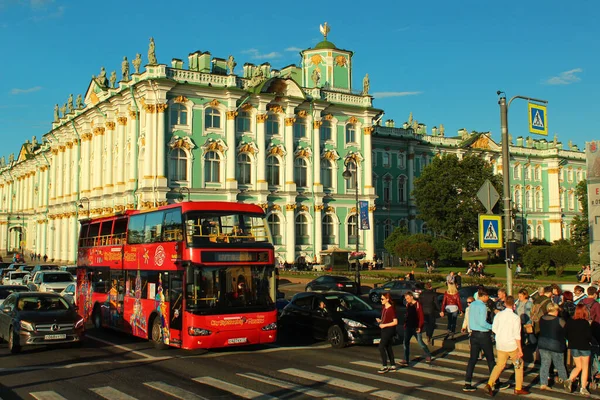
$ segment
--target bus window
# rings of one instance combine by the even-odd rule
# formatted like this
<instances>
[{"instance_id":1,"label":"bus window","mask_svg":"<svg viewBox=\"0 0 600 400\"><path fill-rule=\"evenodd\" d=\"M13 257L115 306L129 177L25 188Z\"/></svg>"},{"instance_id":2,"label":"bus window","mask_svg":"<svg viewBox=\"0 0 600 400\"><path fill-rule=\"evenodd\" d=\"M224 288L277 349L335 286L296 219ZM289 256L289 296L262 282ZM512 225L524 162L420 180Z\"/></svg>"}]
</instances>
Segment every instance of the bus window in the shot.
<instances>
[{"instance_id":1,"label":"bus window","mask_svg":"<svg viewBox=\"0 0 600 400\"><path fill-rule=\"evenodd\" d=\"M128 229L127 239L129 244L141 244L143 243L146 214L140 214L138 215L134 215L130 217Z\"/></svg>"},{"instance_id":2,"label":"bus window","mask_svg":"<svg viewBox=\"0 0 600 400\"><path fill-rule=\"evenodd\" d=\"M79 247L87 247L85 239L87 238L89 227L90 224L88 223L82 223L81 226L79 237Z\"/></svg>"},{"instance_id":3,"label":"bus window","mask_svg":"<svg viewBox=\"0 0 600 400\"><path fill-rule=\"evenodd\" d=\"M115 220L114 224L113 235L113 240L114 244L123 244L125 243L127 228L127 219L125 218L121 218L116 220Z\"/></svg>"},{"instance_id":4,"label":"bus window","mask_svg":"<svg viewBox=\"0 0 600 400\"><path fill-rule=\"evenodd\" d=\"M108 245L112 244L111 239L113 224L113 220L107 220L102 222L100 234L100 244L103 245Z\"/></svg>"},{"instance_id":5,"label":"bus window","mask_svg":"<svg viewBox=\"0 0 600 400\"><path fill-rule=\"evenodd\" d=\"M161 241L162 232L162 228L164 213L161 211L157 212L153 212L146 214L146 217L144 229L144 239L143 243L152 243Z\"/></svg>"},{"instance_id":6,"label":"bus window","mask_svg":"<svg viewBox=\"0 0 600 400\"><path fill-rule=\"evenodd\" d=\"M89 228L89 229L86 242L88 246L93 246L97 245L96 240L99 234L100 230L100 223L92 223Z\"/></svg>"},{"instance_id":7,"label":"bus window","mask_svg":"<svg viewBox=\"0 0 600 400\"><path fill-rule=\"evenodd\" d=\"M180 208L175 209L167 210L165 212L163 241L179 241L183 239L182 217Z\"/></svg>"}]
</instances>

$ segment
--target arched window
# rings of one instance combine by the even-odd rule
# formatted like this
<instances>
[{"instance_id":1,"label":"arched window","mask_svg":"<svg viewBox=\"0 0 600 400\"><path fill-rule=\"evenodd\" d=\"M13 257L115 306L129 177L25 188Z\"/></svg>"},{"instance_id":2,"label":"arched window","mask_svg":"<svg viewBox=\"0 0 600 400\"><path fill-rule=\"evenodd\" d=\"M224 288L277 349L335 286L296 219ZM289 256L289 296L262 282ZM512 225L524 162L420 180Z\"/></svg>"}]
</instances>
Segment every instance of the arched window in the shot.
<instances>
[{"instance_id":1,"label":"arched window","mask_svg":"<svg viewBox=\"0 0 600 400\"><path fill-rule=\"evenodd\" d=\"M575 196L573 191L570 191L568 195L568 206L569 210L574 210L575 206Z\"/></svg>"},{"instance_id":2,"label":"arched window","mask_svg":"<svg viewBox=\"0 0 600 400\"><path fill-rule=\"evenodd\" d=\"M187 108L182 104L174 103L176 104L171 105L170 109L171 109L170 115L171 119L171 125L187 125L188 121L187 116Z\"/></svg>"},{"instance_id":3,"label":"arched window","mask_svg":"<svg viewBox=\"0 0 600 400\"><path fill-rule=\"evenodd\" d=\"M269 114L266 123L266 134L269 135L279 135L279 130L280 126L279 121L279 117L275 114Z\"/></svg>"},{"instance_id":4,"label":"arched window","mask_svg":"<svg viewBox=\"0 0 600 400\"><path fill-rule=\"evenodd\" d=\"M535 194L536 208L537 210L541 210L543 207L543 198L541 190L537 190Z\"/></svg>"},{"instance_id":5,"label":"arched window","mask_svg":"<svg viewBox=\"0 0 600 400\"><path fill-rule=\"evenodd\" d=\"M334 168L333 161L328 159L323 159L321 162L321 182L324 188L329 189L333 188L333 174Z\"/></svg>"},{"instance_id":6,"label":"arched window","mask_svg":"<svg viewBox=\"0 0 600 400\"><path fill-rule=\"evenodd\" d=\"M560 193L559 194L559 204L562 212L563 209L564 211L565 205L565 197L564 199L565 194L564 190L561 189Z\"/></svg>"},{"instance_id":7,"label":"arched window","mask_svg":"<svg viewBox=\"0 0 600 400\"><path fill-rule=\"evenodd\" d=\"M322 222L322 245L332 245L336 243L336 240L334 226L334 218L330 215L324 215Z\"/></svg>"},{"instance_id":8,"label":"arched window","mask_svg":"<svg viewBox=\"0 0 600 400\"><path fill-rule=\"evenodd\" d=\"M293 126L293 131L294 137L295 139L299 139L306 138L306 125L303 120L302 120L295 122Z\"/></svg>"},{"instance_id":9,"label":"arched window","mask_svg":"<svg viewBox=\"0 0 600 400\"><path fill-rule=\"evenodd\" d=\"M531 241L533 229L531 225L527 225L527 230L526 235L525 242L528 243Z\"/></svg>"},{"instance_id":10,"label":"arched window","mask_svg":"<svg viewBox=\"0 0 600 400\"><path fill-rule=\"evenodd\" d=\"M346 166L346 168L351 174L351 178L346 180L346 189L349 190L355 190L357 187L357 167L355 162L353 161L349 161Z\"/></svg>"},{"instance_id":11,"label":"arched window","mask_svg":"<svg viewBox=\"0 0 600 400\"><path fill-rule=\"evenodd\" d=\"M296 217L295 229L296 237L296 243L303 245L310 244L309 228L308 219L305 214L298 214ZM287 245L292 245L291 243Z\"/></svg>"},{"instance_id":12,"label":"arched window","mask_svg":"<svg viewBox=\"0 0 600 400\"><path fill-rule=\"evenodd\" d=\"M428 227L426 223L423 223L421 226L421 233L423 234L427 234L428 232Z\"/></svg>"},{"instance_id":13,"label":"arched window","mask_svg":"<svg viewBox=\"0 0 600 400\"><path fill-rule=\"evenodd\" d=\"M383 201L389 204L392 200L391 195L391 179L388 175L384 178L383 187Z\"/></svg>"},{"instance_id":14,"label":"arched window","mask_svg":"<svg viewBox=\"0 0 600 400\"><path fill-rule=\"evenodd\" d=\"M524 171L526 181L531 179L531 167L530 165L526 165Z\"/></svg>"},{"instance_id":15,"label":"arched window","mask_svg":"<svg viewBox=\"0 0 600 400\"><path fill-rule=\"evenodd\" d=\"M357 142L356 133L356 128L354 124L347 124L346 127L346 143L355 143Z\"/></svg>"},{"instance_id":16,"label":"arched window","mask_svg":"<svg viewBox=\"0 0 600 400\"><path fill-rule=\"evenodd\" d=\"M348 219L348 229L347 234L348 240L348 244L356 244L358 238L357 233L358 235L358 219L356 214L352 214Z\"/></svg>"},{"instance_id":17,"label":"arched window","mask_svg":"<svg viewBox=\"0 0 600 400\"><path fill-rule=\"evenodd\" d=\"M538 239L542 239L544 238L543 227L541 224L537 226L536 238L537 237Z\"/></svg>"},{"instance_id":18,"label":"arched window","mask_svg":"<svg viewBox=\"0 0 600 400\"><path fill-rule=\"evenodd\" d=\"M522 206L521 201L521 192L520 188L516 188L514 192L514 203L517 209L521 209Z\"/></svg>"},{"instance_id":19,"label":"arched window","mask_svg":"<svg viewBox=\"0 0 600 400\"><path fill-rule=\"evenodd\" d=\"M269 185L272 186L280 186L280 162L277 156L273 155L269 155L266 160L267 174L266 178Z\"/></svg>"},{"instance_id":20,"label":"arched window","mask_svg":"<svg viewBox=\"0 0 600 400\"><path fill-rule=\"evenodd\" d=\"M274 244L277 245L282 245L282 237L281 220L277 214L270 214L267 220L270 231L272 235Z\"/></svg>"},{"instance_id":21,"label":"arched window","mask_svg":"<svg viewBox=\"0 0 600 400\"><path fill-rule=\"evenodd\" d=\"M404 153L400 153L399 155L398 153L398 165L400 169L405 169L406 167L406 160L405 155Z\"/></svg>"},{"instance_id":22,"label":"arched window","mask_svg":"<svg viewBox=\"0 0 600 400\"><path fill-rule=\"evenodd\" d=\"M183 149L179 148L176 148L171 151L170 156L170 163L169 167L170 171L170 181L188 181L188 160L187 155Z\"/></svg>"},{"instance_id":23,"label":"arched window","mask_svg":"<svg viewBox=\"0 0 600 400\"><path fill-rule=\"evenodd\" d=\"M244 133L251 132L251 117L249 113L247 112L241 111L236 118L236 131L240 133Z\"/></svg>"},{"instance_id":24,"label":"arched window","mask_svg":"<svg viewBox=\"0 0 600 400\"><path fill-rule=\"evenodd\" d=\"M239 154L237 159L238 183L243 184L251 184L251 168L252 164L250 156L246 153Z\"/></svg>"},{"instance_id":25,"label":"arched window","mask_svg":"<svg viewBox=\"0 0 600 400\"><path fill-rule=\"evenodd\" d=\"M211 128L216 129L220 129L221 127L221 116L219 110L218 110L214 108L210 107L205 110L205 129L209 129Z\"/></svg>"},{"instance_id":26,"label":"arched window","mask_svg":"<svg viewBox=\"0 0 600 400\"><path fill-rule=\"evenodd\" d=\"M536 181L540 181L541 179L541 167L536 165L534 173L535 175L535 179Z\"/></svg>"},{"instance_id":27,"label":"arched window","mask_svg":"<svg viewBox=\"0 0 600 400\"><path fill-rule=\"evenodd\" d=\"M568 171L567 172L567 178L568 182L573 182L573 171L572 167L569 167Z\"/></svg>"},{"instance_id":28,"label":"arched window","mask_svg":"<svg viewBox=\"0 0 600 400\"><path fill-rule=\"evenodd\" d=\"M532 210L532 194L530 190L527 190L525 194L526 208L528 210Z\"/></svg>"},{"instance_id":29,"label":"arched window","mask_svg":"<svg viewBox=\"0 0 600 400\"><path fill-rule=\"evenodd\" d=\"M297 187L308 187L308 182L307 178L308 176L308 163L306 159L302 157L297 157L294 163L294 180Z\"/></svg>"},{"instance_id":30,"label":"arched window","mask_svg":"<svg viewBox=\"0 0 600 400\"><path fill-rule=\"evenodd\" d=\"M390 168L391 164L391 158L389 150L382 153L382 163L385 168Z\"/></svg>"},{"instance_id":31,"label":"arched window","mask_svg":"<svg viewBox=\"0 0 600 400\"><path fill-rule=\"evenodd\" d=\"M398 200L400 203L404 203L407 201L406 190L406 183L407 179L406 176L402 175L398 178Z\"/></svg>"},{"instance_id":32,"label":"arched window","mask_svg":"<svg viewBox=\"0 0 600 400\"><path fill-rule=\"evenodd\" d=\"M513 170L513 178L516 179L520 179L520 165L514 165Z\"/></svg>"},{"instance_id":33,"label":"arched window","mask_svg":"<svg viewBox=\"0 0 600 400\"><path fill-rule=\"evenodd\" d=\"M332 123L329 121L323 121L321 126L320 129L320 135L322 140L324 141L328 141L332 140Z\"/></svg>"},{"instance_id":34,"label":"arched window","mask_svg":"<svg viewBox=\"0 0 600 400\"><path fill-rule=\"evenodd\" d=\"M386 239L391 235L392 231L392 223L390 219L386 219L384 223L384 239Z\"/></svg>"},{"instance_id":35,"label":"arched window","mask_svg":"<svg viewBox=\"0 0 600 400\"><path fill-rule=\"evenodd\" d=\"M220 157L218 153L214 151L210 151L206 153L204 166L205 172L205 182L210 183L220 183Z\"/></svg>"}]
</instances>

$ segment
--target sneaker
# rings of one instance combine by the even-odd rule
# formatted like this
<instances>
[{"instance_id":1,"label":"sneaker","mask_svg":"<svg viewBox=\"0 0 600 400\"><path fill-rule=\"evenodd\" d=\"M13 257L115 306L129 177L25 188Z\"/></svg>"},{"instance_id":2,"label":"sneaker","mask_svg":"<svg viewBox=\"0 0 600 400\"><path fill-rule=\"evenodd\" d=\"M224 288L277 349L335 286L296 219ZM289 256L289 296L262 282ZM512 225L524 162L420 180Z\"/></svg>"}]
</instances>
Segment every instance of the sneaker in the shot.
<instances>
[{"instance_id":1,"label":"sneaker","mask_svg":"<svg viewBox=\"0 0 600 400\"><path fill-rule=\"evenodd\" d=\"M483 388L483 392L484 390L485 394L491 397L495 396L494 395L494 392L492 388L489 384L486 384Z\"/></svg>"},{"instance_id":2,"label":"sneaker","mask_svg":"<svg viewBox=\"0 0 600 400\"><path fill-rule=\"evenodd\" d=\"M462 390L465 392L472 392L476 391L476 388L470 384L465 384Z\"/></svg>"},{"instance_id":3,"label":"sneaker","mask_svg":"<svg viewBox=\"0 0 600 400\"><path fill-rule=\"evenodd\" d=\"M580 390L580 394L584 396L589 396L591 395L589 391L588 392L587 388L582 387Z\"/></svg>"},{"instance_id":4,"label":"sneaker","mask_svg":"<svg viewBox=\"0 0 600 400\"><path fill-rule=\"evenodd\" d=\"M550 390L549 386L547 385L541 385L540 388L540 390Z\"/></svg>"},{"instance_id":5,"label":"sneaker","mask_svg":"<svg viewBox=\"0 0 600 400\"><path fill-rule=\"evenodd\" d=\"M571 393L572 391L572 384L571 380L567 379L569 380L564 381L563 386L564 384L564 388L567 393Z\"/></svg>"},{"instance_id":6,"label":"sneaker","mask_svg":"<svg viewBox=\"0 0 600 400\"><path fill-rule=\"evenodd\" d=\"M515 389L514 392L515 395L529 395L530 393L529 391L522 389Z\"/></svg>"},{"instance_id":7,"label":"sneaker","mask_svg":"<svg viewBox=\"0 0 600 400\"><path fill-rule=\"evenodd\" d=\"M386 366L385 366L381 368L377 371L379 374L383 374L388 372L389 370L390 369Z\"/></svg>"},{"instance_id":8,"label":"sneaker","mask_svg":"<svg viewBox=\"0 0 600 400\"><path fill-rule=\"evenodd\" d=\"M389 372L393 372L398 370L397 366L395 365L393 365L389 367L388 370Z\"/></svg>"},{"instance_id":9,"label":"sneaker","mask_svg":"<svg viewBox=\"0 0 600 400\"><path fill-rule=\"evenodd\" d=\"M401 360L398 364L403 367L408 367L409 365L407 361L405 360Z\"/></svg>"},{"instance_id":10,"label":"sneaker","mask_svg":"<svg viewBox=\"0 0 600 400\"><path fill-rule=\"evenodd\" d=\"M428 364L431 364L432 360L432 357L429 356L425 358L425 362Z\"/></svg>"}]
</instances>

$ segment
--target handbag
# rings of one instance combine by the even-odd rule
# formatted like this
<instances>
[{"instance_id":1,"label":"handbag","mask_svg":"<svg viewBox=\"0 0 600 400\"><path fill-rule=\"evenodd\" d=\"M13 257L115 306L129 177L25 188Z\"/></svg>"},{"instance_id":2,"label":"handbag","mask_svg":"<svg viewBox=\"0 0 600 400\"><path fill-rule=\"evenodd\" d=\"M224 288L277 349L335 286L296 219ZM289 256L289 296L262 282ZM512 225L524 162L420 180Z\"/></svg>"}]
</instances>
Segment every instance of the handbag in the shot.
<instances>
[{"instance_id":1,"label":"handbag","mask_svg":"<svg viewBox=\"0 0 600 400\"><path fill-rule=\"evenodd\" d=\"M531 324L525 324L524 327L526 333L528 334L532 334L533 332L533 325Z\"/></svg>"}]
</instances>

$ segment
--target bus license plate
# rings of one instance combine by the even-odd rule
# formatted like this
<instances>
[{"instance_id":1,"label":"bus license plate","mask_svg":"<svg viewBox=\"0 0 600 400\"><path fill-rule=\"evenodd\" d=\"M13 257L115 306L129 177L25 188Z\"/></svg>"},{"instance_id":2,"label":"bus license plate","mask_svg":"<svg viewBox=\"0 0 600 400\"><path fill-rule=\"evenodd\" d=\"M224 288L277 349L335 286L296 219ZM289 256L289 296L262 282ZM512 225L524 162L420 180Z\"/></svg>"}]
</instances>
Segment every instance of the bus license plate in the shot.
<instances>
[{"instance_id":1,"label":"bus license plate","mask_svg":"<svg viewBox=\"0 0 600 400\"><path fill-rule=\"evenodd\" d=\"M228 344L238 344L245 343L247 342L247 338L243 337L245 338L234 338L228 339Z\"/></svg>"},{"instance_id":2,"label":"bus license plate","mask_svg":"<svg viewBox=\"0 0 600 400\"><path fill-rule=\"evenodd\" d=\"M379 344L381 340L382 339L378 338L373 340L373 344Z\"/></svg>"},{"instance_id":3,"label":"bus license plate","mask_svg":"<svg viewBox=\"0 0 600 400\"><path fill-rule=\"evenodd\" d=\"M45 335L44 338L46 340L55 340L66 339L66 334L55 334L53 335Z\"/></svg>"}]
</instances>

